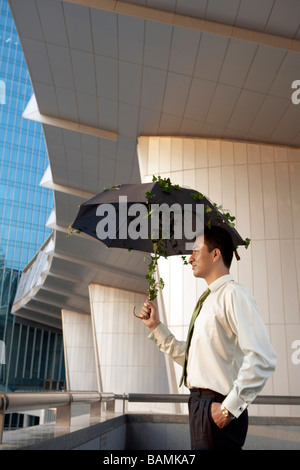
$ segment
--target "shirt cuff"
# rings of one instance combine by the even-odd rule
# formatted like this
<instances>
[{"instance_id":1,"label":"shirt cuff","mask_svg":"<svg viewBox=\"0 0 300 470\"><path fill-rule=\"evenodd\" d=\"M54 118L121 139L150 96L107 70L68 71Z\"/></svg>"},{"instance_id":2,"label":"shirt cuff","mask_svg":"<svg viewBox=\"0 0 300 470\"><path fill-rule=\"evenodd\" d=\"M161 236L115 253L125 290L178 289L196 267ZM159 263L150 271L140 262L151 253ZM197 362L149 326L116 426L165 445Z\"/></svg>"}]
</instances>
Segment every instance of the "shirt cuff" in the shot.
<instances>
[{"instance_id":1,"label":"shirt cuff","mask_svg":"<svg viewBox=\"0 0 300 470\"><path fill-rule=\"evenodd\" d=\"M233 391L231 391L227 396L223 402L222 405L231 413L237 418L241 415L243 411L247 408L248 404L243 400Z\"/></svg>"},{"instance_id":2,"label":"shirt cuff","mask_svg":"<svg viewBox=\"0 0 300 470\"><path fill-rule=\"evenodd\" d=\"M149 334L148 338L152 340L158 345L162 344L165 339L172 334L168 328L162 323L161 323Z\"/></svg>"}]
</instances>

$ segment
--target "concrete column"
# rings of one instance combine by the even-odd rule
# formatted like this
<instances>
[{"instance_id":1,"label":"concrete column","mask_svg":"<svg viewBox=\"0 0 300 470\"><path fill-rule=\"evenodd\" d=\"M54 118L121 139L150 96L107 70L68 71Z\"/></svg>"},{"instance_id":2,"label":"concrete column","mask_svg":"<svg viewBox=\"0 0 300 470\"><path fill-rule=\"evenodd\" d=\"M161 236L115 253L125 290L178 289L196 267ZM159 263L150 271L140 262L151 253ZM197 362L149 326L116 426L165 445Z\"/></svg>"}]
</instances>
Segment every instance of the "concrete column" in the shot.
<instances>
[{"instance_id":1,"label":"concrete column","mask_svg":"<svg viewBox=\"0 0 300 470\"><path fill-rule=\"evenodd\" d=\"M65 360L67 390L72 391L98 391L95 355L92 330L91 317L89 314L79 313L63 309L62 313L63 333Z\"/></svg>"}]
</instances>

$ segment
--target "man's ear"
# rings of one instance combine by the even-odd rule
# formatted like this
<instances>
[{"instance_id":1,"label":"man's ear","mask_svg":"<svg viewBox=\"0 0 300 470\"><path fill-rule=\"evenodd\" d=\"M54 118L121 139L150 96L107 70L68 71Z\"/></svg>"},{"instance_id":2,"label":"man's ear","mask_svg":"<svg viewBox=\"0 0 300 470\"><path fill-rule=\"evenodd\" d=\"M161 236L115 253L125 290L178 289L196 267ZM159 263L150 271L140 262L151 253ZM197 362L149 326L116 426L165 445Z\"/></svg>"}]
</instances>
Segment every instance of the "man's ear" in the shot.
<instances>
[{"instance_id":1,"label":"man's ear","mask_svg":"<svg viewBox=\"0 0 300 470\"><path fill-rule=\"evenodd\" d=\"M220 249L218 248L214 248L213 253L213 262L215 262L221 259L222 259L222 255Z\"/></svg>"}]
</instances>

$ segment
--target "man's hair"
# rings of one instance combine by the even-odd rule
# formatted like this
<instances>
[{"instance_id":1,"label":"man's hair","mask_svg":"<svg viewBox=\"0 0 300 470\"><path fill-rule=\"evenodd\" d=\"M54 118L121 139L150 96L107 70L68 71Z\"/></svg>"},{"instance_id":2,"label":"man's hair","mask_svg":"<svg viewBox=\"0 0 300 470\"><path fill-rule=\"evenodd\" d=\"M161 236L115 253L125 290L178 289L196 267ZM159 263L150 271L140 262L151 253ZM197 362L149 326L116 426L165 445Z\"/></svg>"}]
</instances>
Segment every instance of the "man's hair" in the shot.
<instances>
[{"instance_id":1,"label":"man's hair","mask_svg":"<svg viewBox=\"0 0 300 470\"><path fill-rule=\"evenodd\" d=\"M228 269L230 268L233 256L234 249L232 239L229 233L225 229L215 226L210 227L212 228L205 228L204 232L205 242L208 248L209 252L216 248L220 250L224 264Z\"/></svg>"}]
</instances>

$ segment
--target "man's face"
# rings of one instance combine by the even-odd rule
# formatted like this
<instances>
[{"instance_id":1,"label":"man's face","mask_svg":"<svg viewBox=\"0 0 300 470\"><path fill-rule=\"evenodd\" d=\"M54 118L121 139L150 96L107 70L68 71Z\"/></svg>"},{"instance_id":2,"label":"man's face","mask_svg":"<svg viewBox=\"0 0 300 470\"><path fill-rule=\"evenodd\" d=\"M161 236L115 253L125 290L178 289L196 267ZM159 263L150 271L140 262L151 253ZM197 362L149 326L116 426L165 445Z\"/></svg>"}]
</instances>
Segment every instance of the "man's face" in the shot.
<instances>
[{"instance_id":1,"label":"man's face","mask_svg":"<svg viewBox=\"0 0 300 470\"><path fill-rule=\"evenodd\" d=\"M189 259L190 264L191 262L193 272L195 277L200 277L205 279L209 274L213 265L213 251L209 252L206 244L205 243L204 236L200 236L202 237L197 238L194 244L193 248L193 252Z\"/></svg>"}]
</instances>

